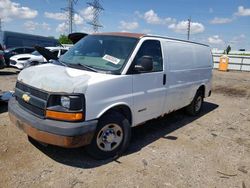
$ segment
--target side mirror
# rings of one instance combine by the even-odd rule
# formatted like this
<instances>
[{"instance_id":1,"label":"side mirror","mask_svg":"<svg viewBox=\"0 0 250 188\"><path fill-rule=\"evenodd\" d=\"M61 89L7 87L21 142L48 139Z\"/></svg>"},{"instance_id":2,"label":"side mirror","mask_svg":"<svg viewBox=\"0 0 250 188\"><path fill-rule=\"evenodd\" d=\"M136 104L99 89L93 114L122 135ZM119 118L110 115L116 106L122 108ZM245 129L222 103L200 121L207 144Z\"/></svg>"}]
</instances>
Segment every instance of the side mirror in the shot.
<instances>
[{"instance_id":1,"label":"side mirror","mask_svg":"<svg viewBox=\"0 0 250 188\"><path fill-rule=\"evenodd\" d=\"M153 70L153 58L150 56L145 56L141 57L140 59L138 59L137 63L134 68L135 71L140 72L149 72Z\"/></svg>"}]
</instances>

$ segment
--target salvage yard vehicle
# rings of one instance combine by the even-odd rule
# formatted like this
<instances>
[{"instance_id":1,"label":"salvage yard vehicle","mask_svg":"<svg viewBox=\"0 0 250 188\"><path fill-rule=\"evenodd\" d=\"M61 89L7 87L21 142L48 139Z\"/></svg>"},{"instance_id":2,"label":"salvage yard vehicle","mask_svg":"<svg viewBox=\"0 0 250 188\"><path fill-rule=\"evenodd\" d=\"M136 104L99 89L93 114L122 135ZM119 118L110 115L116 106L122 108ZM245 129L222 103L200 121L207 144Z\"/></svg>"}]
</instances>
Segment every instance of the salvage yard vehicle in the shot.
<instances>
[{"instance_id":1,"label":"salvage yard vehicle","mask_svg":"<svg viewBox=\"0 0 250 188\"><path fill-rule=\"evenodd\" d=\"M4 52L0 50L0 69L2 69L6 66L4 56Z\"/></svg>"},{"instance_id":2,"label":"salvage yard vehicle","mask_svg":"<svg viewBox=\"0 0 250 188\"><path fill-rule=\"evenodd\" d=\"M20 69L23 69L31 66L40 64L45 63L48 61L37 51L32 52L34 53L28 54L23 54L12 56L10 59L10 66ZM55 56L59 57L68 51L68 47L47 47L45 48L51 51L51 52L55 54Z\"/></svg>"},{"instance_id":3,"label":"salvage yard vehicle","mask_svg":"<svg viewBox=\"0 0 250 188\"><path fill-rule=\"evenodd\" d=\"M20 54L25 54L34 52L36 50L32 47L12 47L14 48L9 48L4 51L4 57L6 65L9 66L10 64L10 58L13 56Z\"/></svg>"},{"instance_id":4,"label":"salvage yard vehicle","mask_svg":"<svg viewBox=\"0 0 250 188\"><path fill-rule=\"evenodd\" d=\"M55 63L40 65L23 70L18 76L15 91L15 96L9 102L8 108L11 121L30 137L40 142L68 148L86 146L87 152L96 159L103 159L119 155L128 147L131 135L131 128L152 119L157 118L184 107L189 114L196 115L201 111L204 98L210 96L211 92L212 62L212 56L209 46L203 44L160 36L129 33L99 33L86 36L77 43Z\"/></svg>"},{"instance_id":5,"label":"salvage yard vehicle","mask_svg":"<svg viewBox=\"0 0 250 188\"><path fill-rule=\"evenodd\" d=\"M23 47L28 46L30 47L38 45L43 47L48 46L56 46L60 45L59 41L58 40L53 38L54 37L47 37L36 35L31 34L14 32L10 31L0 31L0 43L3 47L5 49L16 47Z\"/></svg>"}]
</instances>

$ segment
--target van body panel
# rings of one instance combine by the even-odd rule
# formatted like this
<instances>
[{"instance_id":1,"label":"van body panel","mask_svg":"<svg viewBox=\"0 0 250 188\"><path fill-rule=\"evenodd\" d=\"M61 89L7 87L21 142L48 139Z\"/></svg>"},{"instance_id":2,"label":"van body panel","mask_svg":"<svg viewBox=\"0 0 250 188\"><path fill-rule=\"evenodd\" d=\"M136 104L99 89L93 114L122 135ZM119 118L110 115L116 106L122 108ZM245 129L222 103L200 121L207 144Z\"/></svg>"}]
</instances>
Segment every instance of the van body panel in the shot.
<instances>
[{"instance_id":1,"label":"van body panel","mask_svg":"<svg viewBox=\"0 0 250 188\"><path fill-rule=\"evenodd\" d=\"M163 84L163 71L159 72L156 72L144 74L137 74L133 75L133 108L134 116L133 114L134 120L134 125L140 124L141 123L153 118L160 116L163 112L163 106L165 102L166 89L164 85Z\"/></svg>"},{"instance_id":2,"label":"van body panel","mask_svg":"<svg viewBox=\"0 0 250 188\"><path fill-rule=\"evenodd\" d=\"M86 113L86 118L89 119L93 119L99 117L113 107L120 105L124 105L130 107L128 108L133 109L133 103L132 80L132 76L128 75L104 75L106 76L99 80L96 78L90 79L88 83L88 88L85 94L86 100L86 109L88 109Z\"/></svg>"},{"instance_id":3,"label":"van body panel","mask_svg":"<svg viewBox=\"0 0 250 188\"><path fill-rule=\"evenodd\" d=\"M193 99L196 92L200 86L204 85L207 90L211 90L211 86L210 82L212 74L212 68L209 57L211 56L209 48L205 46L179 41L164 40L162 43L164 53L165 63L167 70L166 77L167 75L167 81L166 88L167 86L165 109L164 107L166 113L179 109L190 104ZM181 48L181 53L179 52Z\"/></svg>"}]
</instances>

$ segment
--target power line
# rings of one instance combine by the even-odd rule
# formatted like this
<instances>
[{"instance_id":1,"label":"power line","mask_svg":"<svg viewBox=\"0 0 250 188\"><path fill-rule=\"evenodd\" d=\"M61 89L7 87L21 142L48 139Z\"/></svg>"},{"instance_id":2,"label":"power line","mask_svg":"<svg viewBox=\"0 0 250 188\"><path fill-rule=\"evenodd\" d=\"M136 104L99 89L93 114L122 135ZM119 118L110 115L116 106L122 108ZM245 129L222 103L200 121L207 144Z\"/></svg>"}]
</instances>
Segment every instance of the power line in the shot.
<instances>
[{"instance_id":1,"label":"power line","mask_svg":"<svg viewBox=\"0 0 250 188\"><path fill-rule=\"evenodd\" d=\"M188 20L188 24L187 33L187 40L191 39L190 38L191 22L191 16Z\"/></svg>"},{"instance_id":2,"label":"power line","mask_svg":"<svg viewBox=\"0 0 250 188\"><path fill-rule=\"evenodd\" d=\"M100 24L99 19L99 18L101 11L104 11L104 9L100 3L99 0L94 0L91 2L87 2L87 4L91 7L92 7L93 16L92 21L88 23L88 24L92 25L93 29L93 30L95 33L98 32L99 28L104 27Z\"/></svg>"}]
</instances>

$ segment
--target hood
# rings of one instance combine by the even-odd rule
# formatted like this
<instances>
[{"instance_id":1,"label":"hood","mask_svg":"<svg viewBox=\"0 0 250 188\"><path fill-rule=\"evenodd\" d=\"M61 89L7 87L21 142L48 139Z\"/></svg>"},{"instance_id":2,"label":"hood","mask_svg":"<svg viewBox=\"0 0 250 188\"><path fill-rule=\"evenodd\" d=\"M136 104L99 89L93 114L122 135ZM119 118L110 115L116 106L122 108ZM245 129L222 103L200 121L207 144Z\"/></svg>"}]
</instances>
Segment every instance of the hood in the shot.
<instances>
[{"instance_id":1,"label":"hood","mask_svg":"<svg viewBox=\"0 0 250 188\"><path fill-rule=\"evenodd\" d=\"M103 74L75 69L68 67L58 65L50 64L43 64L45 65L40 65L28 68L20 72L19 76L18 77L18 81L22 82L26 84L45 91L52 92L78 93L85 93L87 89L89 80L92 78L99 80L100 78L102 81L102 77L105 77L105 74Z\"/></svg>"},{"instance_id":2,"label":"hood","mask_svg":"<svg viewBox=\"0 0 250 188\"><path fill-rule=\"evenodd\" d=\"M43 47L37 46L35 46L35 48L47 61L48 63L49 61L49 60L53 59L54 60L58 60L58 57L52 52L50 50Z\"/></svg>"},{"instance_id":3,"label":"hood","mask_svg":"<svg viewBox=\"0 0 250 188\"><path fill-rule=\"evenodd\" d=\"M68 35L68 40L69 38L72 42L74 44L81 40L83 38L87 36L89 34L85 33L72 33Z\"/></svg>"},{"instance_id":4,"label":"hood","mask_svg":"<svg viewBox=\"0 0 250 188\"><path fill-rule=\"evenodd\" d=\"M15 55L10 58L12 60L18 60L19 58L33 58L33 57L38 57L38 56L32 55L32 54L19 54L19 55ZM39 57L40 57L40 56Z\"/></svg>"}]
</instances>

